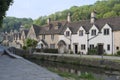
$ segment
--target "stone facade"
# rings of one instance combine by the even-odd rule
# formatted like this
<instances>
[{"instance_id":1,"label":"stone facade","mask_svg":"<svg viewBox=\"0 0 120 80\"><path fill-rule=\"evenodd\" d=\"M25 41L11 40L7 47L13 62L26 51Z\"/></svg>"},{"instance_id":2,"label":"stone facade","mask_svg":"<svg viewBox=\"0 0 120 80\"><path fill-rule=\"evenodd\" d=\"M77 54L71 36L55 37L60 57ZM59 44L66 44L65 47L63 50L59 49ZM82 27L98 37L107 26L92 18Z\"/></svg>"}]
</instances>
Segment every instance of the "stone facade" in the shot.
<instances>
[{"instance_id":1,"label":"stone facade","mask_svg":"<svg viewBox=\"0 0 120 80\"><path fill-rule=\"evenodd\" d=\"M114 43L114 52L116 52L120 50L120 38L119 34L120 36L120 31L114 31L113 33L114 39L113 37L114 41L113 39Z\"/></svg>"},{"instance_id":2,"label":"stone facade","mask_svg":"<svg viewBox=\"0 0 120 80\"><path fill-rule=\"evenodd\" d=\"M58 48L57 44L59 39L59 35L55 34L51 35L53 34L49 35L42 35L39 36L40 39L45 41L46 42L47 42L49 48ZM44 40L43 37L43 36L44 36Z\"/></svg>"}]
</instances>

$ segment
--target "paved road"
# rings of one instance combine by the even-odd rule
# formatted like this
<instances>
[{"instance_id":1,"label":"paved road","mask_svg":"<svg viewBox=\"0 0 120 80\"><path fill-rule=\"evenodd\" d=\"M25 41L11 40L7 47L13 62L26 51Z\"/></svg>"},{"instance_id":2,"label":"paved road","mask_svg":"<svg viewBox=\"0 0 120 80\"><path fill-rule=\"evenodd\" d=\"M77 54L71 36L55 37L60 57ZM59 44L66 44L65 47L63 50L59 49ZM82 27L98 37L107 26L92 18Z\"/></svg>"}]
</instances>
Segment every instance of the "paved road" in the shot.
<instances>
[{"instance_id":1,"label":"paved road","mask_svg":"<svg viewBox=\"0 0 120 80\"><path fill-rule=\"evenodd\" d=\"M71 54L56 54L46 53L42 53L34 52L34 54L47 55L51 55L62 56L75 57L90 58L93 58L102 59L115 60L120 60L120 57L114 56L104 56L92 55L83 55Z\"/></svg>"}]
</instances>

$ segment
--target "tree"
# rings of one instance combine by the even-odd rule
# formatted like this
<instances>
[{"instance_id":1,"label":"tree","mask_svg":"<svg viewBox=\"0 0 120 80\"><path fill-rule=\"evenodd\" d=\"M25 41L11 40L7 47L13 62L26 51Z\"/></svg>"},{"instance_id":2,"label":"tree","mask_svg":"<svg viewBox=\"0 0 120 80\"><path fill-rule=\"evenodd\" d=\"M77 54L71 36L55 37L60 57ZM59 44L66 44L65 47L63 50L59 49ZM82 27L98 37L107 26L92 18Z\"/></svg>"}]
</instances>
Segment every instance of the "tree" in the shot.
<instances>
[{"instance_id":1,"label":"tree","mask_svg":"<svg viewBox=\"0 0 120 80\"><path fill-rule=\"evenodd\" d=\"M103 18L113 17L117 16L116 12L112 11L110 12L108 12L103 15Z\"/></svg>"},{"instance_id":2,"label":"tree","mask_svg":"<svg viewBox=\"0 0 120 80\"><path fill-rule=\"evenodd\" d=\"M37 41L33 39L28 39L30 38L26 39L25 44L27 47L34 47L32 48L36 47L37 43Z\"/></svg>"},{"instance_id":3,"label":"tree","mask_svg":"<svg viewBox=\"0 0 120 80\"><path fill-rule=\"evenodd\" d=\"M47 17L46 16L42 16L37 19L35 20L34 21L33 23L40 26L45 24L47 21Z\"/></svg>"},{"instance_id":4,"label":"tree","mask_svg":"<svg viewBox=\"0 0 120 80\"><path fill-rule=\"evenodd\" d=\"M33 20L30 18L20 18L10 17L6 17L3 19L3 23L2 28L4 28L4 31L11 31L9 30L14 29L19 30L20 26L22 25L26 28L31 28L29 27L33 24ZM10 28L7 28L8 27Z\"/></svg>"},{"instance_id":5,"label":"tree","mask_svg":"<svg viewBox=\"0 0 120 80\"><path fill-rule=\"evenodd\" d=\"M120 4L115 4L115 6L113 8L114 11L117 12L118 17L119 16L120 8Z\"/></svg>"},{"instance_id":6,"label":"tree","mask_svg":"<svg viewBox=\"0 0 120 80\"><path fill-rule=\"evenodd\" d=\"M29 51L30 54L33 53L35 46L36 48L37 42L37 41L33 39L28 38L27 40L26 38L25 45L27 45L23 47L30 50Z\"/></svg>"},{"instance_id":7,"label":"tree","mask_svg":"<svg viewBox=\"0 0 120 80\"><path fill-rule=\"evenodd\" d=\"M4 16L5 17L6 12L11 4L13 3L13 0L0 0L0 28L3 21Z\"/></svg>"}]
</instances>

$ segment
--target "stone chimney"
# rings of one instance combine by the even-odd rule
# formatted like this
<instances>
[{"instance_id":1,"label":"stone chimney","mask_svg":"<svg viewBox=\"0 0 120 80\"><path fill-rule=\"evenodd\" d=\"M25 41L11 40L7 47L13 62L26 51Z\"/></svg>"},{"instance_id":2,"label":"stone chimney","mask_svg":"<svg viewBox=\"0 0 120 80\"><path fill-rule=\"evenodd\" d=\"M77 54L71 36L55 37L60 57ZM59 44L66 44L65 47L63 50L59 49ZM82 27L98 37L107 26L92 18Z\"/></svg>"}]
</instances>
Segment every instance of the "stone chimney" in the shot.
<instances>
[{"instance_id":1,"label":"stone chimney","mask_svg":"<svg viewBox=\"0 0 120 80\"><path fill-rule=\"evenodd\" d=\"M51 20L49 17L47 20L47 24L50 24Z\"/></svg>"},{"instance_id":2,"label":"stone chimney","mask_svg":"<svg viewBox=\"0 0 120 80\"><path fill-rule=\"evenodd\" d=\"M91 13L91 24L94 24L96 19L96 13L97 12L93 11Z\"/></svg>"},{"instance_id":3,"label":"stone chimney","mask_svg":"<svg viewBox=\"0 0 120 80\"><path fill-rule=\"evenodd\" d=\"M67 18L67 22L71 22L70 12L69 14L68 12Z\"/></svg>"}]
</instances>

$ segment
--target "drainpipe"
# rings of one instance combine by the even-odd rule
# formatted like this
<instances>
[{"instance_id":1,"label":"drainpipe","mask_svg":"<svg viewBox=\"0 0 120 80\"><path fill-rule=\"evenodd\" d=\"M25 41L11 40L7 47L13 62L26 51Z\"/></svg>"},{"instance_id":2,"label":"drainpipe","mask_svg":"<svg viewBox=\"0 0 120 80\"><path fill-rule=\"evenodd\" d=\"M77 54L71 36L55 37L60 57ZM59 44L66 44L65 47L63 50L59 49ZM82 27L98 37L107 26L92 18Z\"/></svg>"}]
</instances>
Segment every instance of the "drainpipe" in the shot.
<instances>
[{"instance_id":1,"label":"drainpipe","mask_svg":"<svg viewBox=\"0 0 120 80\"><path fill-rule=\"evenodd\" d=\"M113 47L114 49L113 44L113 29L112 32L112 56L113 54Z\"/></svg>"},{"instance_id":2,"label":"drainpipe","mask_svg":"<svg viewBox=\"0 0 120 80\"><path fill-rule=\"evenodd\" d=\"M87 54L89 54L89 33L85 33L87 34Z\"/></svg>"}]
</instances>

